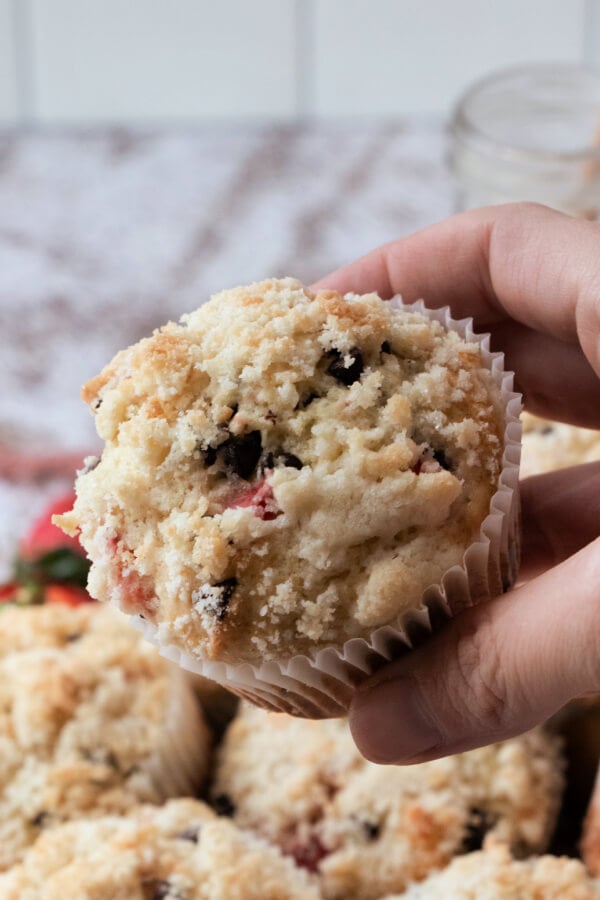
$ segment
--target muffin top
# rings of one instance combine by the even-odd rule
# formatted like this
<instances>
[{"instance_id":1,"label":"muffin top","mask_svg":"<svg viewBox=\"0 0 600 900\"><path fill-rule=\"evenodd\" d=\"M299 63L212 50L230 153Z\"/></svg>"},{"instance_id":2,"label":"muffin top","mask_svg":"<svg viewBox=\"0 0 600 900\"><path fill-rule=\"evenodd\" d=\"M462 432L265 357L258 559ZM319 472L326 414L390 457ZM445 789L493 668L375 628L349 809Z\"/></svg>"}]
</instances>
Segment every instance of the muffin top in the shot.
<instances>
[{"instance_id":1,"label":"muffin top","mask_svg":"<svg viewBox=\"0 0 600 900\"><path fill-rule=\"evenodd\" d=\"M157 768L168 747L168 726L175 692L182 704L190 695L184 675L166 662L123 621L123 616L109 607L87 604L74 609L60 606L6 608L1 612L0 647L0 870L15 863L44 829L73 818L120 812L141 801L159 802L167 792L157 778ZM194 783L201 779L208 760L209 736L197 708L184 705L196 742L194 758L199 764Z\"/></svg>"},{"instance_id":2,"label":"muffin top","mask_svg":"<svg viewBox=\"0 0 600 900\"><path fill-rule=\"evenodd\" d=\"M430 871L446 864L455 855L480 848L486 832L508 842L518 852L544 850L555 820L562 787L562 765L556 740L539 730L496 745L423 764L406 767L384 767L367 762L357 751L345 720L307 721L242 705L221 746L213 792L215 807L231 812L239 825L256 829L320 876L324 896L330 900L374 900L387 892L403 890L410 881L424 878Z\"/></svg>"},{"instance_id":3,"label":"muffin top","mask_svg":"<svg viewBox=\"0 0 600 900\"><path fill-rule=\"evenodd\" d=\"M521 475L525 477L571 466L600 460L600 432L550 421L525 413L523 417L523 448L521 464Z\"/></svg>"},{"instance_id":4,"label":"muffin top","mask_svg":"<svg viewBox=\"0 0 600 900\"><path fill-rule=\"evenodd\" d=\"M0 896L5 900L62 900L76 896L78 900L234 900L318 900L318 893L309 876L261 840L236 828L229 820L217 817L204 803L190 799L173 800L162 807L140 807L133 809L124 817L108 817L65 824L44 834L28 852L23 862L0 877Z\"/></svg>"},{"instance_id":5,"label":"muffin top","mask_svg":"<svg viewBox=\"0 0 600 900\"><path fill-rule=\"evenodd\" d=\"M89 590L99 599L113 598L125 611L142 616L158 629L158 641L204 659L234 662L279 659L365 635L420 603L423 591L462 559L465 549L476 538L497 487L503 451L503 414L497 385L483 363L479 347L415 311L397 310L374 294L343 297L332 291L310 292L295 280L285 278L225 291L194 312L121 353L83 391L105 444L101 459L78 479L74 512L61 518L64 528L81 528L81 539L93 562Z\"/></svg>"},{"instance_id":6,"label":"muffin top","mask_svg":"<svg viewBox=\"0 0 600 900\"><path fill-rule=\"evenodd\" d=\"M590 878L581 862L573 858L546 856L519 861L512 859L506 847L492 844L481 852L471 853L452 861L448 867L420 884L413 886L405 893L385 898L385 900L598 900L600 896L600 881Z\"/></svg>"}]
</instances>

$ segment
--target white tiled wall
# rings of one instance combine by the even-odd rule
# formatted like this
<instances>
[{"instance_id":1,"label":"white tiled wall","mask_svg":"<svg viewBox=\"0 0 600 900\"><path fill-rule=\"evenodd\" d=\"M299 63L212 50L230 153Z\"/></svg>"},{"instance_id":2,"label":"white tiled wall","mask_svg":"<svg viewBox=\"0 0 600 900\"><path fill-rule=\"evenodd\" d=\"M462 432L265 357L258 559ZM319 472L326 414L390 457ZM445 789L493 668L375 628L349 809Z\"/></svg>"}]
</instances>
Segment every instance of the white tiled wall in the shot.
<instances>
[{"instance_id":1,"label":"white tiled wall","mask_svg":"<svg viewBox=\"0 0 600 900\"><path fill-rule=\"evenodd\" d=\"M137 0L31 0L32 66L36 116L45 121L83 119L128 119L251 116L289 116L294 109L296 76L294 28L295 20L294 3L277 0Z\"/></svg>"},{"instance_id":2,"label":"white tiled wall","mask_svg":"<svg viewBox=\"0 0 600 900\"><path fill-rule=\"evenodd\" d=\"M320 114L372 113L390 115L400 112L438 112L446 108L469 82L495 67L539 60L578 61L582 55L585 9L585 0L448 0L434 3L418 0L323 0L316 7L315 38L315 110Z\"/></svg>"},{"instance_id":3,"label":"white tiled wall","mask_svg":"<svg viewBox=\"0 0 600 900\"><path fill-rule=\"evenodd\" d=\"M17 31L12 0L0 0L0 121L13 120L18 116L19 108L17 81L16 36Z\"/></svg>"},{"instance_id":4,"label":"white tiled wall","mask_svg":"<svg viewBox=\"0 0 600 900\"><path fill-rule=\"evenodd\" d=\"M273 118L290 120L305 115L345 116L356 115L398 116L408 113L444 113L459 91L469 82L497 66L536 60L566 60L600 64L600 0L404 0L0 0L0 122L64 123Z\"/></svg>"}]
</instances>

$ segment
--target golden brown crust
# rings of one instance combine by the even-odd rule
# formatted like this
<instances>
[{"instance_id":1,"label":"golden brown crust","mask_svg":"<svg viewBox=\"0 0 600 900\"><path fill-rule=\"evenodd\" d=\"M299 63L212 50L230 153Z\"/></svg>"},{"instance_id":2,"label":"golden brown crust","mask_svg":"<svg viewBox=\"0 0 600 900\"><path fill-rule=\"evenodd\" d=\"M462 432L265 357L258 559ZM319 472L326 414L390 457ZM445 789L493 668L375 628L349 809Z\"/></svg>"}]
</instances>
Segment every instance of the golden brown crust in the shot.
<instances>
[{"instance_id":1,"label":"golden brown crust","mask_svg":"<svg viewBox=\"0 0 600 900\"><path fill-rule=\"evenodd\" d=\"M542 856L520 861L512 859L506 846L488 841L484 850L454 859L446 869L432 875L420 884L413 885L407 892L396 896L387 896L384 900L468 900L598 900L600 896L600 882L590 879L580 861L564 857Z\"/></svg>"},{"instance_id":2,"label":"golden brown crust","mask_svg":"<svg viewBox=\"0 0 600 900\"><path fill-rule=\"evenodd\" d=\"M216 817L206 805L196 800L184 799L170 802L163 807L139 807L131 809L126 816L86 820L61 826L45 834L27 854L23 863L0 877L0 896L5 900L64 900L76 896L78 900L181 900L318 900L318 893L309 876L280 855L276 850L249 834L240 831L228 820Z\"/></svg>"},{"instance_id":3,"label":"golden brown crust","mask_svg":"<svg viewBox=\"0 0 600 900\"><path fill-rule=\"evenodd\" d=\"M366 762L356 749L345 720L306 721L244 705L229 728L219 753L213 796L230 802L239 825L255 829L297 857L318 867L324 897L330 900L375 900L386 892L403 890L410 881L422 879L433 870L447 864L453 856L481 843L484 833L495 834L521 853L545 850L554 825L562 786L562 765L556 741L539 730L495 746L412 767L382 767Z\"/></svg>"},{"instance_id":4,"label":"golden brown crust","mask_svg":"<svg viewBox=\"0 0 600 900\"><path fill-rule=\"evenodd\" d=\"M143 615L157 630L157 640L194 656L228 662L276 660L369 634L421 602L423 591L462 559L488 512L501 467L503 420L498 388L483 364L479 348L416 312L395 310L375 295L342 297L331 291L312 293L290 278L223 292L178 324L171 323L118 356L87 389L106 448L98 466L78 478L75 514L64 518L66 527L81 526L82 540L93 562L89 590L100 599L110 598L128 612Z\"/></svg>"},{"instance_id":5,"label":"golden brown crust","mask_svg":"<svg viewBox=\"0 0 600 900\"><path fill-rule=\"evenodd\" d=\"M3 609L0 636L0 870L15 862L44 829L70 819L122 812L140 801L155 802L199 785L207 768L210 736L184 677L164 660L123 621L122 615L108 607L90 604L74 609L57 606ZM190 769L186 775L170 772L170 758L175 742ZM193 737L193 746L187 750L186 735Z\"/></svg>"}]
</instances>

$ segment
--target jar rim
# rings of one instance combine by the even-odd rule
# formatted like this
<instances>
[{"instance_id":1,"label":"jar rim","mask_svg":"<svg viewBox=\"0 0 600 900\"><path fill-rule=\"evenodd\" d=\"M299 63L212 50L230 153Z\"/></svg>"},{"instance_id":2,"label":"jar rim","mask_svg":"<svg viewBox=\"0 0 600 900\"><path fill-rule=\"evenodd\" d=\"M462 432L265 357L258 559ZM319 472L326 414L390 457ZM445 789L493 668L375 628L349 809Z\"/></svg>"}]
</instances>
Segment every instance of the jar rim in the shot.
<instances>
[{"instance_id":1,"label":"jar rim","mask_svg":"<svg viewBox=\"0 0 600 900\"><path fill-rule=\"evenodd\" d=\"M542 161L549 162L581 163L586 160L600 160L600 140L578 150L547 150L543 148L529 148L513 144L499 139L480 127L467 110L469 105L478 94L496 82L500 87L503 81L529 75L542 77L552 75L581 76L597 83L600 95L600 73L592 67L571 63L558 63L547 62L516 65L498 69L477 80L461 95L453 108L449 123L449 130L453 136L486 155L492 155L511 163L532 164ZM600 103L599 101L598 124L600 129Z\"/></svg>"}]
</instances>

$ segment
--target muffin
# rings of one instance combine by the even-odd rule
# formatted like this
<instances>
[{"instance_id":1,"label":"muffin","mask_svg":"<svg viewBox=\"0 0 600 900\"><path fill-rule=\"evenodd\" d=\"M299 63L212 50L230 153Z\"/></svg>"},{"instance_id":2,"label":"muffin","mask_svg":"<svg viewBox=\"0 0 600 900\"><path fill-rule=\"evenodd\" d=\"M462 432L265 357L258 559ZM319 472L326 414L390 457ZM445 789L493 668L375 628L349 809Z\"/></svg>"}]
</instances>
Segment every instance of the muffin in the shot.
<instances>
[{"instance_id":1,"label":"muffin","mask_svg":"<svg viewBox=\"0 0 600 900\"><path fill-rule=\"evenodd\" d=\"M562 762L556 740L539 730L500 744L432 762L406 767L382 767L366 761L355 747L346 720L306 721L243 704L220 749L212 795L216 808L230 813L240 826L255 829L319 876L326 900L374 900L387 892L403 890L410 881L422 879L431 871L445 865L455 855L480 848L486 832L506 841L517 854L545 850L553 828L562 790Z\"/></svg>"},{"instance_id":2,"label":"muffin","mask_svg":"<svg viewBox=\"0 0 600 900\"><path fill-rule=\"evenodd\" d=\"M140 807L133 809L124 817L111 816L65 824L43 835L27 853L23 862L0 877L0 896L5 900L64 900L75 897L79 900L205 900L318 900L319 895L309 875L258 838L240 831L227 819L219 818L203 803L190 799L172 800L163 807Z\"/></svg>"},{"instance_id":3,"label":"muffin","mask_svg":"<svg viewBox=\"0 0 600 900\"><path fill-rule=\"evenodd\" d=\"M384 900L598 900L600 896L600 882L589 877L580 861L566 857L543 856L520 861L512 859L507 848L500 845L494 845L479 852L471 853L455 860L445 869L431 876L420 884L412 886L407 892L393 896L389 896Z\"/></svg>"},{"instance_id":4,"label":"muffin","mask_svg":"<svg viewBox=\"0 0 600 900\"><path fill-rule=\"evenodd\" d=\"M43 830L70 819L122 813L138 802L160 802L167 797L191 792L201 784L207 770L210 743L208 731L184 674L164 660L126 624L122 616L109 607L89 604L75 609L56 606L5 609L1 614L0 647L0 870L16 863Z\"/></svg>"},{"instance_id":5,"label":"muffin","mask_svg":"<svg viewBox=\"0 0 600 900\"><path fill-rule=\"evenodd\" d=\"M423 607L424 593L465 561L465 552L475 544L481 552L462 573L458 569L436 596L452 611L508 587L514 578L515 554L509 558L507 510L516 518L514 458L507 460L507 383L493 358L461 322L464 336L443 326L448 315L385 303L376 294L343 297L329 290L313 294L291 278L222 292L198 310L121 353L82 389L106 446L97 465L78 477L75 509L58 520L68 532L77 530L91 559L90 592L136 617L162 648L187 665L220 681L230 679L228 667L287 661L356 639L370 640L376 631ZM481 533L493 510L494 537Z\"/></svg>"},{"instance_id":6,"label":"muffin","mask_svg":"<svg viewBox=\"0 0 600 900\"><path fill-rule=\"evenodd\" d=\"M523 414L523 441L521 465L521 476L525 477L589 462L600 461L600 432L589 429L580 428L561 423L554 422L528 414Z\"/></svg>"}]
</instances>

